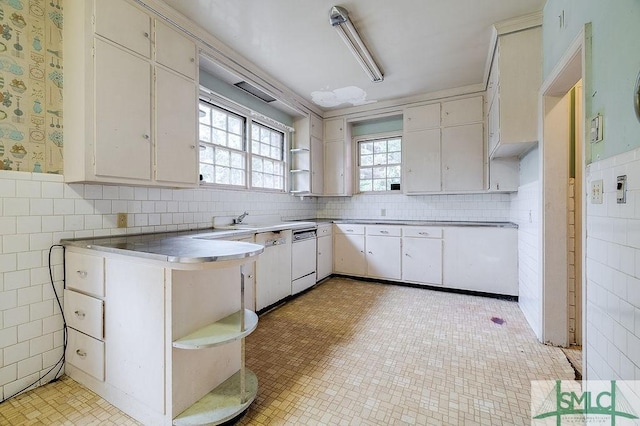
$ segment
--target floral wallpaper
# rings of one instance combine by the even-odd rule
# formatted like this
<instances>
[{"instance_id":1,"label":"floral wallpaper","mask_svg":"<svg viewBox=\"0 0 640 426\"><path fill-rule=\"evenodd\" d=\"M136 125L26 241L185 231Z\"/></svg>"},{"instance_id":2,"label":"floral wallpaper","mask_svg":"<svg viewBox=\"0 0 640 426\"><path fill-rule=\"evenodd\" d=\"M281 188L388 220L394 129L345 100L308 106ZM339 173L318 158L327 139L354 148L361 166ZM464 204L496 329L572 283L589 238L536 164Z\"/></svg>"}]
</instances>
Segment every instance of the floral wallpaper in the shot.
<instances>
[{"instance_id":1,"label":"floral wallpaper","mask_svg":"<svg viewBox=\"0 0 640 426\"><path fill-rule=\"evenodd\" d=\"M62 111L63 69L62 44L63 4L62 0L0 0L0 170L61 174L63 167L63 115Z\"/></svg>"}]
</instances>

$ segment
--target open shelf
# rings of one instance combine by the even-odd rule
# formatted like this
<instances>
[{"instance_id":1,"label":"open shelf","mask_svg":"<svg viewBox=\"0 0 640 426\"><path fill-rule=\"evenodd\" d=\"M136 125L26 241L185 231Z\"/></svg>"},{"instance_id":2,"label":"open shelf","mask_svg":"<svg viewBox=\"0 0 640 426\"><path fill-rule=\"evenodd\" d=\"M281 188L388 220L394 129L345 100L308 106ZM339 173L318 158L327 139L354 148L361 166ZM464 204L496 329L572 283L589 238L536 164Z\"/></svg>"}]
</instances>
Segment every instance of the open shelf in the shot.
<instances>
[{"instance_id":1,"label":"open shelf","mask_svg":"<svg viewBox=\"0 0 640 426\"><path fill-rule=\"evenodd\" d=\"M220 424L232 419L244 411L252 403L256 396L257 392L258 383L256 375L246 368L245 373L245 397L246 401L242 402L240 396L240 382L241 372L239 371L234 374L220 385L207 394L184 411L173 420L173 425L199 425Z\"/></svg>"},{"instance_id":2,"label":"open shelf","mask_svg":"<svg viewBox=\"0 0 640 426\"><path fill-rule=\"evenodd\" d=\"M294 148L289 151L292 153L296 153L309 152L311 151L307 148Z\"/></svg>"},{"instance_id":3,"label":"open shelf","mask_svg":"<svg viewBox=\"0 0 640 426\"><path fill-rule=\"evenodd\" d=\"M258 321L258 317L253 311L244 309L245 330L243 332L240 327L240 310L214 323L201 328L188 335L173 342L173 347L183 349L200 349L212 347L228 343L246 336L253 332L257 326Z\"/></svg>"},{"instance_id":4,"label":"open shelf","mask_svg":"<svg viewBox=\"0 0 640 426\"><path fill-rule=\"evenodd\" d=\"M292 169L291 171L290 169L290 173L308 173L311 171L307 169Z\"/></svg>"}]
</instances>

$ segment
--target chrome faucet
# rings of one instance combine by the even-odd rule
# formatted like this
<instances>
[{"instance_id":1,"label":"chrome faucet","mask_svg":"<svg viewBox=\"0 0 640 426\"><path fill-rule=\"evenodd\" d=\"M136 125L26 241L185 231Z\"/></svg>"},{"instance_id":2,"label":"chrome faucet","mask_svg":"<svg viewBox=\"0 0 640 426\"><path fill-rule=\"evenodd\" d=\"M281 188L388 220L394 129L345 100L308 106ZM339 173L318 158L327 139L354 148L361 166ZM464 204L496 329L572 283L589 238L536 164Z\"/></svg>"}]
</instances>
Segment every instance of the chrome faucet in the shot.
<instances>
[{"instance_id":1,"label":"chrome faucet","mask_svg":"<svg viewBox=\"0 0 640 426\"><path fill-rule=\"evenodd\" d=\"M244 213L240 215L236 218L233 219L233 223L236 224L240 224L249 213L245 211Z\"/></svg>"}]
</instances>

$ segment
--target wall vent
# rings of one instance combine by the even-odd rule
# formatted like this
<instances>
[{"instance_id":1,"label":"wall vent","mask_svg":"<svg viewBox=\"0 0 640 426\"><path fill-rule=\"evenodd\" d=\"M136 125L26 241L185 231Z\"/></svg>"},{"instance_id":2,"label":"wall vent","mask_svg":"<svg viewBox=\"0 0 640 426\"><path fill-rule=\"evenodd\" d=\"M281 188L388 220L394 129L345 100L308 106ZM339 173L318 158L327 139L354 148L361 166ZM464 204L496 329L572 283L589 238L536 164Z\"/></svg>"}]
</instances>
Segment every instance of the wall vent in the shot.
<instances>
[{"instance_id":1,"label":"wall vent","mask_svg":"<svg viewBox=\"0 0 640 426\"><path fill-rule=\"evenodd\" d=\"M235 84L234 85L250 94L267 103L276 101L276 99L264 92L253 86L245 81L242 81Z\"/></svg>"}]
</instances>

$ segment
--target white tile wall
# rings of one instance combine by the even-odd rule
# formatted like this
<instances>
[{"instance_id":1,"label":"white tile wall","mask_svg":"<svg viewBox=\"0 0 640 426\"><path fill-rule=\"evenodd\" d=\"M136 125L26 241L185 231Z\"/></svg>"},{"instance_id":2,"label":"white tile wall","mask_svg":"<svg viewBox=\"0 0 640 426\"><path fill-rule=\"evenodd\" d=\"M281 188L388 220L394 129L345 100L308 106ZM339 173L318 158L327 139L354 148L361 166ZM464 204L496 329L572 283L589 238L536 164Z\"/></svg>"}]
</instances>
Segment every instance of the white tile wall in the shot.
<instances>
[{"instance_id":1,"label":"white tile wall","mask_svg":"<svg viewBox=\"0 0 640 426\"><path fill-rule=\"evenodd\" d=\"M246 211L281 216L287 219L299 219L316 217L316 200L303 200L282 194L203 189L181 190L138 187L73 184L64 184L62 176L20 172L0 171L0 302L0 399L7 398L40 378L45 382L57 372L56 368L45 378L46 374L61 356L63 343L62 320L49 279L48 260L49 247L62 239L130 233L169 231L211 227L213 216L234 216ZM57 292L62 293L62 250L56 247L52 253L52 262ZM119 211L128 213L129 229L116 229L116 215Z\"/></svg>"},{"instance_id":2,"label":"white tile wall","mask_svg":"<svg viewBox=\"0 0 640 426\"><path fill-rule=\"evenodd\" d=\"M510 217L510 194L471 194L410 196L390 194L359 194L351 197L331 197L319 199L317 217L349 219L384 219L417 220L479 221L508 221Z\"/></svg>"},{"instance_id":3,"label":"white tile wall","mask_svg":"<svg viewBox=\"0 0 640 426\"><path fill-rule=\"evenodd\" d=\"M535 181L519 187L518 192L511 195L511 221L518 224L518 261L519 283L519 305L536 336L541 340L542 324L542 303L541 299L542 285L540 274L540 191L540 181Z\"/></svg>"},{"instance_id":4,"label":"white tile wall","mask_svg":"<svg viewBox=\"0 0 640 426\"><path fill-rule=\"evenodd\" d=\"M586 365L586 379L611 379L640 380L640 148L626 153L591 164L586 170L587 190L591 187L591 181L603 179L604 193L604 204L594 204L587 199L586 285L586 345L584 345ZM615 190L618 175L627 175L628 188L626 204L617 204Z\"/></svg>"}]
</instances>

